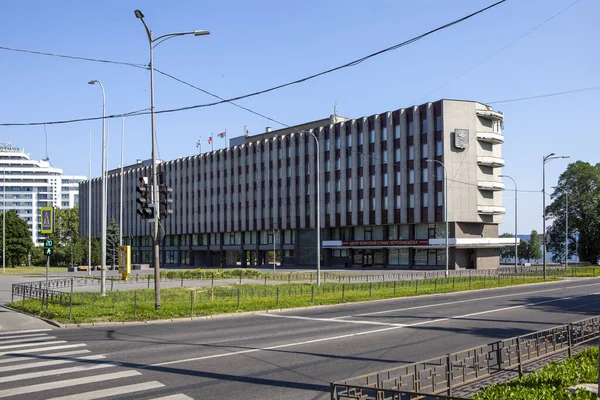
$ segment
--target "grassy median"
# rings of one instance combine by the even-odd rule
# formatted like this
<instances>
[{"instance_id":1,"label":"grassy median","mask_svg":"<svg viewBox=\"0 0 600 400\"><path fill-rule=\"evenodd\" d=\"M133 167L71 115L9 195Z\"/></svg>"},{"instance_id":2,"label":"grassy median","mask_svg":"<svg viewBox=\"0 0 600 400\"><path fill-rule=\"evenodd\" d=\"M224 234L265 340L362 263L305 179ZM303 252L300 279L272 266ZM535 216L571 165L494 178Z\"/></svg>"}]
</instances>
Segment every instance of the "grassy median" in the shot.
<instances>
[{"instance_id":1,"label":"grassy median","mask_svg":"<svg viewBox=\"0 0 600 400\"><path fill-rule=\"evenodd\" d=\"M519 379L502 384L492 385L474 396L476 400L495 400L500 399L523 400L582 400L599 399L596 394L580 389L573 394L564 388L583 383L597 383L598 377L598 347L592 347L567 360L551 363L539 371L534 372Z\"/></svg>"},{"instance_id":2,"label":"grassy median","mask_svg":"<svg viewBox=\"0 0 600 400\"><path fill-rule=\"evenodd\" d=\"M362 283L324 283L319 286L308 283L298 283L271 285L253 284L191 288L174 288L161 290L161 310L155 311L153 289L108 292L103 298L99 293L75 292L72 299L64 294L62 304L51 303L42 305L42 301L33 299L17 300L9 305L29 313L64 323L104 322L113 321L139 321L213 315L217 314L321 305L328 305L380 299L386 299L430 294L456 292L477 289L500 287L545 281L538 277L514 276L467 276L463 277L440 278L406 281L401 280L397 281Z\"/></svg>"}]
</instances>

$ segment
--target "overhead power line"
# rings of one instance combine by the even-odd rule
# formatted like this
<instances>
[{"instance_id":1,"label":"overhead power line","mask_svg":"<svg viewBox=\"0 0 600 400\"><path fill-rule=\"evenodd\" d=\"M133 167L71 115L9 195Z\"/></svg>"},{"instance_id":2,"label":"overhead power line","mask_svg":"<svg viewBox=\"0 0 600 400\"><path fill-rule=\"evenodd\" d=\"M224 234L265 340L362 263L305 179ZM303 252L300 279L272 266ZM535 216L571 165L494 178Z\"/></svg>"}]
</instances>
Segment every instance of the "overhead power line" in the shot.
<instances>
[{"instance_id":1,"label":"overhead power line","mask_svg":"<svg viewBox=\"0 0 600 400\"><path fill-rule=\"evenodd\" d=\"M600 89L600 86L594 86L590 87L575 89L558 92L544 94L531 96L512 99L488 102L485 102L485 104L497 104L513 102L528 100L542 98L557 96L568 94L583 92L596 90Z\"/></svg>"},{"instance_id":2,"label":"overhead power line","mask_svg":"<svg viewBox=\"0 0 600 400\"><path fill-rule=\"evenodd\" d=\"M336 71L357 65L373 57L395 50L413 43L435 33L465 21L473 17L505 2L507 0L501 0L493 4L446 24L405 41L339 66L305 77L300 79L251 93L211 103L201 104L183 107L155 111L155 114L170 113L208 107L252 97L304 82ZM83 118L68 120L44 122L14 123L0 123L0 126L30 126L48 124L62 124L95 120L99 117L95 118ZM86 59L82 57L63 56L66 58L71 58L92 61L109 62L105 60ZM130 112L126 114L117 114L106 117L107 119L128 116L132 116ZM149 114L149 111L144 113L135 113L135 115L140 115ZM44 55L54 55L49 52ZM38 52L32 52L35 54L42 54ZM127 65L130 63L122 63Z\"/></svg>"}]
</instances>

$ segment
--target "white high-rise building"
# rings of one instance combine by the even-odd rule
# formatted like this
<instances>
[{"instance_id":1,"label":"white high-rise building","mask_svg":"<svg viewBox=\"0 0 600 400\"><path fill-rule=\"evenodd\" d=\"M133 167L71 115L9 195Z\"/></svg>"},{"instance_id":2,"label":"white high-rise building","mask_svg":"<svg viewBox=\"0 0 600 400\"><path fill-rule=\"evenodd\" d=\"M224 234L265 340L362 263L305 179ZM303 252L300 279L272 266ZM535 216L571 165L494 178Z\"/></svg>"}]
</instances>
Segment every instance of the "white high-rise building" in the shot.
<instances>
[{"instance_id":1,"label":"white high-rise building","mask_svg":"<svg viewBox=\"0 0 600 400\"><path fill-rule=\"evenodd\" d=\"M86 176L66 176L61 169L51 166L48 160L35 161L30 159L30 155L23 150L9 143L0 143L0 177L2 184L2 201L0 201L0 211L15 210L20 217L27 222L32 233L32 239L35 245L43 243L43 236L40 231L40 207L49 206L65 209L74 207L79 205L79 182L85 180Z\"/></svg>"}]
</instances>

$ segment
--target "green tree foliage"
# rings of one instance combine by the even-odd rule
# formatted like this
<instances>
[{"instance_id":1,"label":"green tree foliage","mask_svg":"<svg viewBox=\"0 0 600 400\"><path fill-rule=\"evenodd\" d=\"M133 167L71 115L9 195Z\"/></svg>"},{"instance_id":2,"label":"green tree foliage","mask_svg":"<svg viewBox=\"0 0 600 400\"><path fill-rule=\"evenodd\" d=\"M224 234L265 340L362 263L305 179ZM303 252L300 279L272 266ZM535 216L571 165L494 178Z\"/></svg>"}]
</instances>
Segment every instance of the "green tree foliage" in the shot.
<instances>
[{"instance_id":1,"label":"green tree foliage","mask_svg":"<svg viewBox=\"0 0 600 400\"><path fill-rule=\"evenodd\" d=\"M69 209L54 209L55 217L54 232L48 236L54 240L54 253L51 259L51 265L77 265L82 259L85 251L83 242L80 238L78 233L79 221L79 212L77 207Z\"/></svg>"},{"instance_id":2,"label":"green tree foliage","mask_svg":"<svg viewBox=\"0 0 600 400\"><path fill-rule=\"evenodd\" d=\"M515 250L514 245L508 245L510 246L506 246L501 249L501 258L506 259L510 258L514 258L515 252ZM514 238L514 235L513 235L509 233L504 233L500 235L500 238Z\"/></svg>"},{"instance_id":3,"label":"green tree foliage","mask_svg":"<svg viewBox=\"0 0 600 400\"><path fill-rule=\"evenodd\" d=\"M6 238L5 248L6 250L6 265L13 267L21 265L26 265L28 255L34 246L31 237L31 232L26 222L18 216L15 210L10 210L6 212L5 224ZM4 243L4 238L1 231L0 233L0 237Z\"/></svg>"},{"instance_id":4,"label":"green tree foliage","mask_svg":"<svg viewBox=\"0 0 600 400\"><path fill-rule=\"evenodd\" d=\"M520 260L525 260L530 261L531 257L530 256L529 247L529 243L525 240L521 240L518 246L518 255Z\"/></svg>"},{"instance_id":5,"label":"green tree foliage","mask_svg":"<svg viewBox=\"0 0 600 400\"><path fill-rule=\"evenodd\" d=\"M568 244L569 254L575 254L576 246L581 260L596 263L600 256L600 218L600 164L592 165L581 160L568 165L567 169L560 175L557 187L552 195L552 203L546 207L546 215L554 220L548 231L550 236L548 250L553 252L555 261L564 261L566 203L566 197L568 197L568 223L569 229ZM573 235L575 231L579 232L579 242L577 246Z\"/></svg>"},{"instance_id":6,"label":"green tree foliage","mask_svg":"<svg viewBox=\"0 0 600 400\"><path fill-rule=\"evenodd\" d=\"M540 244L540 239L537 230L532 230L530 235L530 239L528 245L528 259L538 260L542 258L542 252Z\"/></svg>"},{"instance_id":7,"label":"green tree foliage","mask_svg":"<svg viewBox=\"0 0 600 400\"><path fill-rule=\"evenodd\" d=\"M106 260L107 264L113 266L118 264L118 249L119 243L120 229L119 225L114 218L112 218L107 228L107 235L106 252L107 256Z\"/></svg>"}]
</instances>

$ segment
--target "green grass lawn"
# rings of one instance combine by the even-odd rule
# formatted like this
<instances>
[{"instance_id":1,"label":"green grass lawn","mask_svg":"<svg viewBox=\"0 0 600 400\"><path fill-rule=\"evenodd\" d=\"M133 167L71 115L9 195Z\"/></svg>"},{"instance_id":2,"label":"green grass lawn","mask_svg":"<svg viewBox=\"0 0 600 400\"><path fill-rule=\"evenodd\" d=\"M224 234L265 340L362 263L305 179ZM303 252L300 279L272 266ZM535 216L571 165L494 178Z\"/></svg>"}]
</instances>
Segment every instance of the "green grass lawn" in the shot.
<instances>
[{"instance_id":1,"label":"green grass lawn","mask_svg":"<svg viewBox=\"0 0 600 400\"><path fill-rule=\"evenodd\" d=\"M428 279L415 281L397 281L362 283L324 283L319 286L308 283L298 283L271 285L253 284L192 288L174 288L161 290L161 310L154 311L154 291L149 289L109 292L104 298L98 293L74 292L71 309L69 294L63 296L63 304L48 304L47 310L40 300L15 301L11 306L27 312L64 323L72 322L77 323L115 321L138 321L212 315L228 313L321 305L326 305L440 293L509 286L514 284L535 283L544 281L540 278L524 277L506 277L500 278L490 277L464 276L466 277Z\"/></svg>"},{"instance_id":2,"label":"green grass lawn","mask_svg":"<svg viewBox=\"0 0 600 400\"><path fill-rule=\"evenodd\" d=\"M496 400L500 399L523 400L585 400L598 399L596 394L580 389L575 394L563 389L581 383L598 383L598 347L596 346L585 350L570 359L549 364L539 371L534 372L519 379L502 384L492 385L474 396L476 400Z\"/></svg>"}]
</instances>

